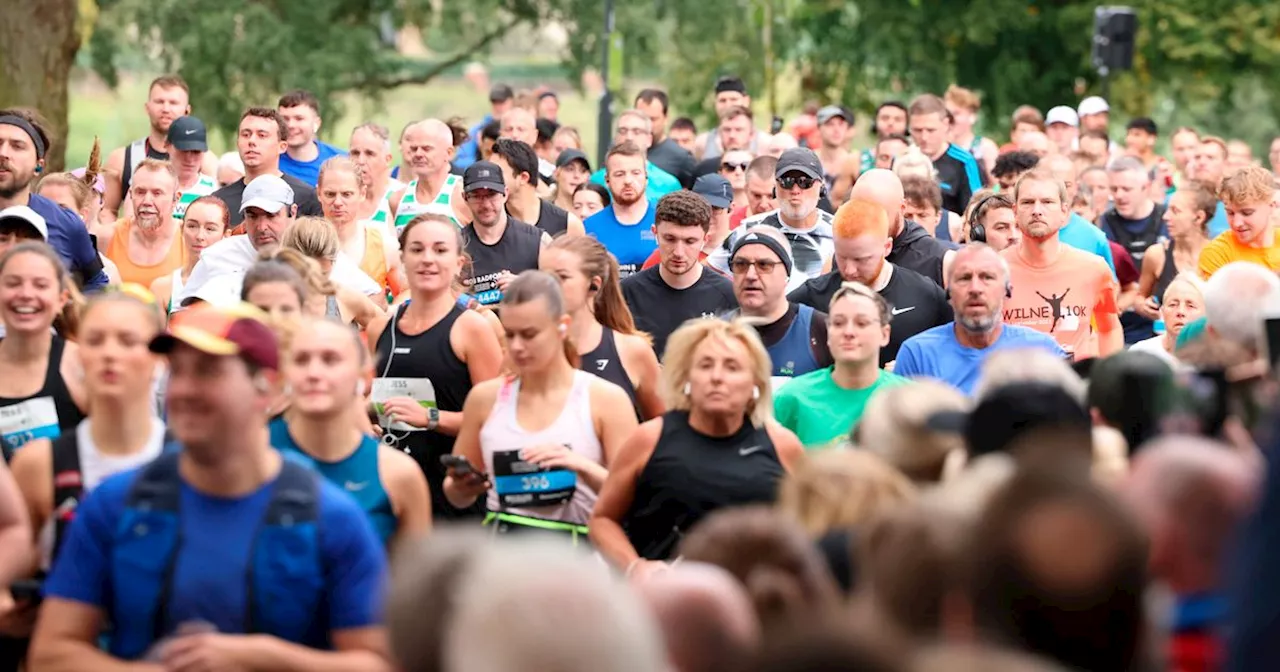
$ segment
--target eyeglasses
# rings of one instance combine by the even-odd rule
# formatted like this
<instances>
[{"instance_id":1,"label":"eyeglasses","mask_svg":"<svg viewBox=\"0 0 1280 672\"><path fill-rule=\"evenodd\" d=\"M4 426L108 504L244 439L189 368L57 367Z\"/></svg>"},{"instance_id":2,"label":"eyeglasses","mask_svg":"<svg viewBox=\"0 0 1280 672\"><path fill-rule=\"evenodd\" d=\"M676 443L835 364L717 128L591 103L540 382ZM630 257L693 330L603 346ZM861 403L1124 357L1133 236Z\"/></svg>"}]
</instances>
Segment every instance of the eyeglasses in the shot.
<instances>
[{"instance_id":1,"label":"eyeglasses","mask_svg":"<svg viewBox=\"0 0 1280 672\"><path fill-rule=\"evenodd\" d=\"M749 162L722 162L720 168L724 171L744 171L749 167Z\"/></svg>"},{"instance_id":2,"label":"eyeglasses","mask_svg":"<svg viewBox=\"0 0 1280 672\"><path fill-rule=\"evenodd\" d=\"M769 274L782 263L780 261L770 260L757 260L735 259L730 262L730 268L734 274L745 274L753 265L760 274Z\"/></svg>"},{"instance_id":3,"label":"eyeglasses","mask_svg":"<svg viewBox=\"0 0 1280 672\"><path fill-rule=\"evenodd\" d=\"M786 175L781 177L777 178L777 185L784 190L789 190L798 186L801 190L810 188L818 181L806 175Z\"/></svg>"}]
</instances>

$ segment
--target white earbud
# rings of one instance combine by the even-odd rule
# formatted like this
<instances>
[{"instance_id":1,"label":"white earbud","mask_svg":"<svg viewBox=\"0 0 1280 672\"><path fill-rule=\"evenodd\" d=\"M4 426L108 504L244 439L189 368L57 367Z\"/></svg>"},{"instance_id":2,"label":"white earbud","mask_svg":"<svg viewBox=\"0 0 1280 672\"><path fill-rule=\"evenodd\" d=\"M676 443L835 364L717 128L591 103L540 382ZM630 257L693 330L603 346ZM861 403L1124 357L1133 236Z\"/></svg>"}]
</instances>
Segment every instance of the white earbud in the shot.
<instances>
[{"instance_id":1,"label":"white earbud","mask_svg":"<svg viewBox=\"0 0 1280 672\"><path fill-rule=\"evenodd\" d=\"M567 330L567 326L563 323L558 325L558 329L559 333L564 334Z\"/></svg>"},{"instance_id":2,"label":"white earbud","mask_svg":"<svg viewBox=\"0 0 1280 672\"><path fill-rule=\"evenodd\" d=\"M686 397L691 395L691 382L686 382L683 388L683 393Z\"/></svg>"},{"instance_id":3,"label":"white earbud","mask_svg":"<svg viewBox=\"0 0 1280 672\"><path fill-rule=\"evenodd\" d=\"M761 392L759 386L754 386L753 389L753 394L752 396L753 400L759 400Z\"/></svg>"}]
</instances>

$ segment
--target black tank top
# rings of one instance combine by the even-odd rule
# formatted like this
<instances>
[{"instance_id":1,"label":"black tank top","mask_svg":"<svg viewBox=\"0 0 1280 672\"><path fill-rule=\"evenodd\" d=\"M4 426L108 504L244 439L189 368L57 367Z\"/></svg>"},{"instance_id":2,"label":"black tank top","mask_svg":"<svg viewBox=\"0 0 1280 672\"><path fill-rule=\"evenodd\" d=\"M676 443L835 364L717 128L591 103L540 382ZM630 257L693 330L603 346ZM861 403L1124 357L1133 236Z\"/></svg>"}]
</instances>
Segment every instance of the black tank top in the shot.
<instances>
[{"instance_id":1,"label":"black tank top","mask_svg":"<svg viewBox=\"0 0 1280 672\"><path fill-rule=\"evenodd\" d=\"M509 217L502 237L493 245L486 244L476 235L474 225L463 228L465 248L472 260L470 276L464 280L469 292L483 305L494 305L501 301L502 293L497 288L497 276L504 271L518 274L523 271L537 268L543 230Z\"/></svg>"},{"instance_id":2,"label":"black tank top","mask_svg":"<svg viewBox=\"0 0 1280 672\"><path fill-rule=\"evenodd\" d=\"M1158 301L1163 302L1163 296L1169 285L1178 273L1175 260L1175 242L1171 239L1165 244L1165 259L1161 274L1158 278L1152 295L1156 297Z\"/></svg>"},{"instance_id":3,"label":"black tank top","mask_svg":"<svg viewBox=\"0 0 1280 672\"><path fill-rule=\"evenodd\" d=\"M614 384L623 389L631 400L633 408L636 412L637 418L641 418L635 389L628 374L625 370L621 357L616 346L615 332L608 328L603 328L600 341L596 348L591 351L581 355L580 369Z\"/></svg>"},{"instance_id":4,"label":"black tank top","mask_svg":"<svg viewBox=\"0 0 1280 672\"><path fill-rule=\"evenodd\" d=\"M377 359L375 371L379 378L429 379L433 387L437 408L441 411L460 411L472 385L468 366L455 355L450 343L450 333L457 320L466 310L456 305L440 321L419 334L409 335L399 329L399 321L407 306L401 306L377 340ZM383 442L407 453L416 460L426 476L431 491L433 516L438 519L455 519L484 513L484 497L469 509L460 510L449 504L443 493L445 470L439 461L440 456L452 453L455 438L435 431L403 431L384 428Z\"/></svg>"},{"instance_id":5,"label":"black tank top","mask_svg":"<svg viewBox=\"0 0 1280 672\"><path fill-rule=\"evenodd\" d=\"M137 141L125 146L125 153L121 178L122 194L128 194L134 167L134 159L133 155L136 148ZM135 159L139 164L144 158L148 158L163 161L168 161L171 156L167 153L161 152L152 147L148 138L141 141L145 146L145 157Z\"/></svg>"},{"instance_id":6,"label":"black tank top","mask_svg":"<svg viewBox=\"0 0 1280 672\"><path fill-rule=\"evenodd\" d=\"M29 397L15 398L0 397L0 433L3 437L3 454L7 463L16 450L31 440L43 438L52 440L65 431L72 431L84 419L84 415L76 404L61 376L60 367L65 349L65 339L55 334L51 341L49 356L43 384L39 391Z\"/></svg>"},{"instance_id":7,"label":"black tank top","mask_svg":"<svg viewBox=\"0 0 1280 672\"><path fill-rule=\"evenodd\" d=\"M623 520L623 527L640 557L652 560L664 560L671 556L685 533L710 513L722 508L757 503L770 503L775 500L778 482L785 473L766 429L754 427L746 418L739 432L729 437L712 437L700 433L689 426L689 411L672 411L664 414L662 431L652 454L636 481L633 502Z\"/></svg>"},{"instance_id":8,"label":"black tank top","mask_svg":"<svg viewBox=\"0 0 1280 672\"><path fill-rule=\"evenodd\" d=\"M554 238L566 233L568 224L568 212L546 200L540 200L539 218L536 223L536 227Z\"/></svg>"}]
</instances>

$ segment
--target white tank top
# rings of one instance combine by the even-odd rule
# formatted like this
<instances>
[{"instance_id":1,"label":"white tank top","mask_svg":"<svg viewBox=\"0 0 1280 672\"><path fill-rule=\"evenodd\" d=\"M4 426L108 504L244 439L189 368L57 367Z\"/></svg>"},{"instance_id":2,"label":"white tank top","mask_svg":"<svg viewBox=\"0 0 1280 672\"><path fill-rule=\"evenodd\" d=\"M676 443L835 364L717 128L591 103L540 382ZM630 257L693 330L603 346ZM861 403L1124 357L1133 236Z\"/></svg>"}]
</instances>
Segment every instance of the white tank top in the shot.
<instances>
[{"instance_id":1,"label":"white tank top","mask_svg":"<svg viewBox=\"0 0 1280 672\"><path fill-rule=\"evenodd\" d=\"M84 419L76 428L76 434L84 495L86 496L104 480L111 476L143 465L158 457L164 445L165 424L157 418L152 418L151 433L142 449L135 453L127 455L103 455L93 442L89 429L92 419ZM51 565L51 560L54 536L54 523L58 512L53 512L45 522L39 534L39 544L42 567L47 570Z\"/></svg>"},{"instance_id":2,"label":"white tank top","mask_svg":"<svg viewBox=\"0 0 1280 672\"><path fill-rule=\"evenodd\" d=\"M480 442L486 470L493 479L493 486L488 493L488 510L580 525L587 525L598 495L570 470L542 471L518 458L520 449L542 444L560 444L597 463L603 460L602 446L595 430L590 401L590 387L595 378L592 374L575 369L572 387L559 417L542 431L530 432L519 425L516 414L520 383L518 379L503 383L491 412L480 431Z\"/></svg>"}]
</instances>

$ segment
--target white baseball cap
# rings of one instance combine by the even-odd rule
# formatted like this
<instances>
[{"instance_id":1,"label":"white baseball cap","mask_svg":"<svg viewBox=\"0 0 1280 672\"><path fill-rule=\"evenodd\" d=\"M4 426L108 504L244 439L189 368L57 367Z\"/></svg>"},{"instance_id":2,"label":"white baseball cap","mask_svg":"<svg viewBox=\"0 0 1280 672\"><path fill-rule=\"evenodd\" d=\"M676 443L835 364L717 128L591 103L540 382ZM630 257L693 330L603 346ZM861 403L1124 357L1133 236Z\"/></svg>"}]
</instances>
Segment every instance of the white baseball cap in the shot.
<instances>
[{"instance_id":1,"label":"white baseball cap","mask_svg":"<svg viewBox=\"0 0 1280 672\"><path fill-rule=\"evenodd\" d=\"M292 187L279 176L267 174L256 177L245 187L240 208L241 213L251 207L259 208L271 214L276 214L282 208L293 204L295 195Z\"/></svg>"},{"instance_id":2,"label":"white baseball cap","mask_svg":"<svg viewBox=\"0 0 1280 672\"><path fill-rule=\"evenodd\" d=\"M21 223L32 229L39 234L41 240L48 241L48 227L45 219L28 206L21 205L8 207L0 211L0 226Z\"/></svg>"},{"instance_id":3,"label":"white baseball cap","mask_svg":"<svg viewBox=\"0 0 1280 672\"><path fill-rule=\"evenodd\" d=\"M1076 111L1069 107L1060 105L1049 110L1046 116L1046 125L1061 124L1065 124L1072 127L1078 127L1079 123L1079 119Z\"/></svg>"},{"instance_id":4,"label":"white baseball cap","mask_svg":"<svg viewBox=\"0 0 1280 672\"><path fill-rule=\"evenodd\" d=\"M1109 112L1109 105L1104 98L1097 96L1091 96L1084 99L1078 106L1078 113L1079 117L1083 117L1095 114L1105 113Z\"/></svg>"}]
</instances>

